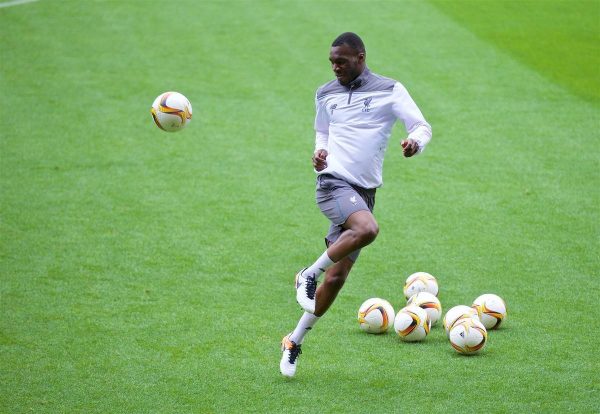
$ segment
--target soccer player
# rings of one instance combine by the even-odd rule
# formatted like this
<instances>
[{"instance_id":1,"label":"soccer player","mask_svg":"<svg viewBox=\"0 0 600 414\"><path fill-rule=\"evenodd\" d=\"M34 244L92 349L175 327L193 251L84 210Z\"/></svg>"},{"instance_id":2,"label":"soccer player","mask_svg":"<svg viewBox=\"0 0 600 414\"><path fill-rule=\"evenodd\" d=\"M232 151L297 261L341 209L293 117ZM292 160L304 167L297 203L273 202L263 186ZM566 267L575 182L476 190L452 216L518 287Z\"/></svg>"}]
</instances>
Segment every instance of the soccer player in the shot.
<instances>
[{"instance_id":1,"label":"soccer player","mask_svg":"<svg viewBox=\"0 0 600 414\"><path fill-rule=\"evenodd\" d=\"M283 338L280 371L286 377L294 376L304 337L335 300L362 248L374 241L379 231L378 225L372 213L374 206L376 189L382 185L382 168L384 156L393 125L399 118L403 123L409 136L400 142L404 157L411 157L421 152L431 138L431 128L403 85L397 81L372 73L366 65L366 51L362 39L354 33L347 32L340 35L332 42L329 57L336 78L322 86L316 92L316 117L315 121L316 143L312 160L317 176L316 201L323 214L330 220L331 224L325 239L327 249L313 264L297 273L295 279L296 299L305 311L294 330ZM324 280L317 289L318 278L325 272Z\"/></svg>"}]
</instances>

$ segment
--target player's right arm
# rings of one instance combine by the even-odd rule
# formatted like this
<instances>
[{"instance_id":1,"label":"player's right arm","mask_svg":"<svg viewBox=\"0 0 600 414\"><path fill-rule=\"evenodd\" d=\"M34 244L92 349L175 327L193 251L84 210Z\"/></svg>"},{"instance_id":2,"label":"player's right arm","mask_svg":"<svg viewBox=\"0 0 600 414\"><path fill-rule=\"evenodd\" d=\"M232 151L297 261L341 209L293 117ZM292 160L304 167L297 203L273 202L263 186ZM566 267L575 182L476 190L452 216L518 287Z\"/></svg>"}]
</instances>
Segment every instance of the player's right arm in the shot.
<instances>
[{"instance_id":1,"label":"player's right arm","mask_svg":"<svg viewBox=\"0 0 600 414\"><path fill-rule=\"evenodd\" d=\"M326 107L325 101L324 99L318 100L318 92L315 100L316 113L314 127L316 136L315 137L315 148L312 159L313 165L316 171L321 171L327 167L326 158L328 154L328 149L329 127L330 122L329 113Z\"/></svg>"},{"instance_id":2,"label":"player's right arm","mask_svg":"<svg viewBox=\"0 0 600 414\"><path fill-rule=\"evenodd\" d=\"M327 166L326 158L328 154L329 153L325 150L323 149L319 149L314 152L312 160L313 164L315 170L319 172L326 168Z\"/></svg>"}]
</instances>

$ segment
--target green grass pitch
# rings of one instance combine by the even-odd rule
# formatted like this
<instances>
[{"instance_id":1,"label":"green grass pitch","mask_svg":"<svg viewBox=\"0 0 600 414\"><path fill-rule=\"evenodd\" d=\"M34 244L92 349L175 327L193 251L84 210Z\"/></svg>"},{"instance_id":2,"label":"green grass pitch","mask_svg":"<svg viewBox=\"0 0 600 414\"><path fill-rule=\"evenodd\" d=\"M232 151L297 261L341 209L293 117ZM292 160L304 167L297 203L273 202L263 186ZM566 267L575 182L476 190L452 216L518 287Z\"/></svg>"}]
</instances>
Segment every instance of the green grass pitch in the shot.
<instances>
[{"instance_id":1,"label":"green grass pitch","mask_svg":"<svg viewBox=\"0 0 600 414\"><path fill-rule=\"evenodd\" d=\"M481 412L598 412L600 408L600 366L597 351L600 312L599 213L600 5L599 1L177 1L41 1L0 9L0 359L0 413L157 413L300 412L304 413ZM314 175L310 163L313 146L313 98L316 87L332 78L327 58L330 42L342 31L355 31L365 39L370 69L403 82L431 124L435 135L425 153L414 159L403 159L398 145L405 132L397 125L390 142L376 208L381 235L362 255L336 303L306 339L296 378L285 381L278 372L280 338L293 328L300 315L292 287L293 274L320 254L327 223L314 204ZM451 348L439 324L422 344L402 344L393 332L375 337L359 331L355 313L365 298L383 296L398 310L403 306L402 287L405 277L421 269L438 277L443 310L489 292L501 295L509 306L509 318L477 357L461 357ZM193 102L194 118L185 131L170 135L156 128L148 111L154 97L168 89L182 92Z\"/></svg>"}]
</instances>

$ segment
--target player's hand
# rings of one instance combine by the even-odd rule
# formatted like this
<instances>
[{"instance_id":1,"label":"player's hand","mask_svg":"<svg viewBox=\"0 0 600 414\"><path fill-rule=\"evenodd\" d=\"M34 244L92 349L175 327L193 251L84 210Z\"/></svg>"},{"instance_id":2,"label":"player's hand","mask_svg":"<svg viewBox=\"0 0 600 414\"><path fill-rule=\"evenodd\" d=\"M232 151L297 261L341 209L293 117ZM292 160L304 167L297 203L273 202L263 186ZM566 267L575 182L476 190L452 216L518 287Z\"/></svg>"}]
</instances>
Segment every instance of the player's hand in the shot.
<instances>
[{"instance_id":1,"label":"player's hand","mask_svg":"<svg viewBox=\"0 0 600 414\"><path fill-rule=\"evenodd\" d=\"M419 149L419 145L418 144L415 140L411 139L406 139L401 142L401 145L403 149L403 153L404 157L411 157L417 153Z\"/></svg>"},{"instance_id":2,"label":"player's hand","mask_svg":"<svg viewBox=\"0 0 600 414\"><path fill-rule=\"evenodd\" d=\"M313 165L316 171L321 171L327 167L326 156L327 158L328 153L325 149L320 149L315 152L312 158Z\"/></svg>"}]
</instances>

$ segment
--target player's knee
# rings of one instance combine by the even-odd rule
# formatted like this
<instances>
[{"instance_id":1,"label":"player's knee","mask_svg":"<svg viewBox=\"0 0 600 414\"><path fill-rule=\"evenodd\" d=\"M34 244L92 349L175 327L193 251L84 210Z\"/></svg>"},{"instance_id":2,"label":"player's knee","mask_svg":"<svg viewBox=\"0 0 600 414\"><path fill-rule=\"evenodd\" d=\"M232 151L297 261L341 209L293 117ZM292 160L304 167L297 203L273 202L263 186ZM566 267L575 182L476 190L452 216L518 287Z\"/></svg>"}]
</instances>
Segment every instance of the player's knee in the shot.
<instances>
[{"instance_id":1,"label":"player's knee","mask_svg":"<svg viewBox=\"0 0 600 414\"><path fill-rule=\"evenodd\" d=\"M379 228L376 222L372 222L362 226L359 232L361 241L361 244L365 245L370 243L374 241L377 236L379 232Z\"/></svg>"}]
</instances>

